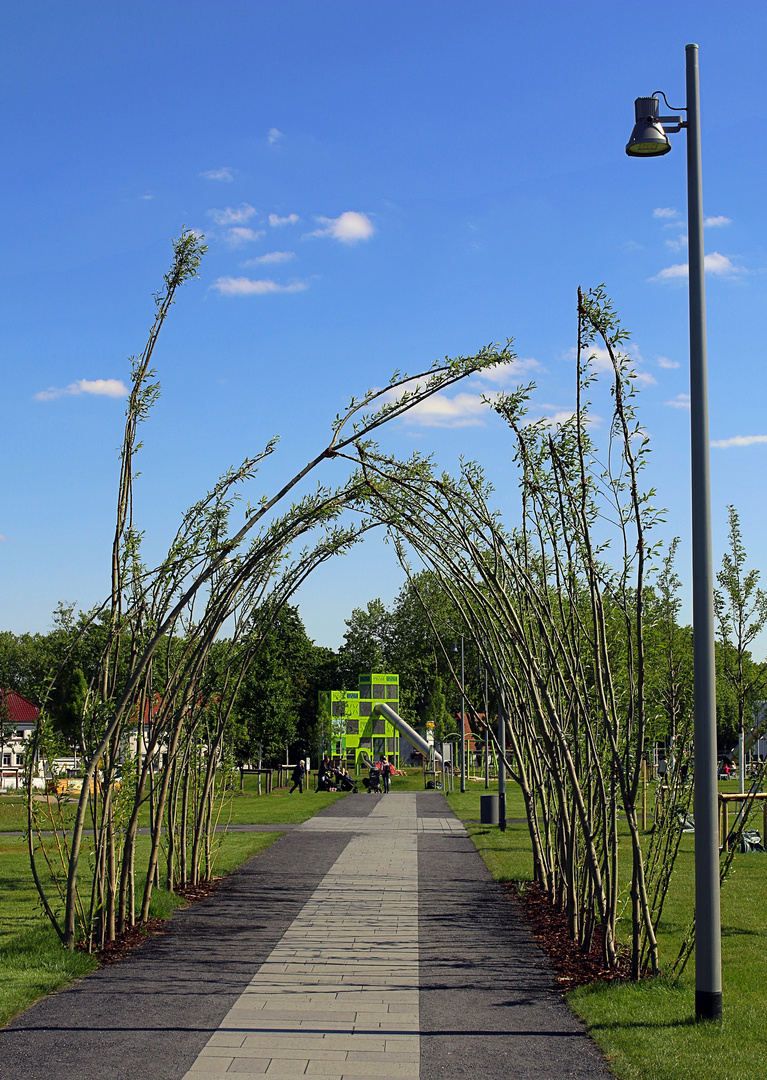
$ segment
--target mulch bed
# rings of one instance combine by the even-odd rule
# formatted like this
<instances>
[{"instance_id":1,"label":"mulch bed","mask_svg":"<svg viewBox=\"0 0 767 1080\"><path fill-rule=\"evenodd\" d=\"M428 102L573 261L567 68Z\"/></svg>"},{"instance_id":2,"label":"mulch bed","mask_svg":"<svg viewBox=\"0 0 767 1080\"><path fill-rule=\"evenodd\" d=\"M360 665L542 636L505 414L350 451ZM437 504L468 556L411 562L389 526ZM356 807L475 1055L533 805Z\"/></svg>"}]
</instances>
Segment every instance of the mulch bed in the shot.
<instances>
[{"instance_id":1,"label":"mulch bed","mask_svg":"<svg viewBox=\"0 0 767 1080\"><path fill-rule=\"evenodd\" d=\"M146 923L130 927L116 936L114 941L106 942L95 954L101 966L107 966L122 961L145 942L148 937L162 933L166 920L158 918L151 918ZM190 904L204 900L216 891L220 883L220 877L177 890L176 894ZM76 948L86 952L84 943L78 943Z\"/></svg>"},{"instance_id":2,"label":"mulch bed","mask_svg":"<svg viewBox=\"0 0 767 1080\"><path fill-rule=\"evenodd\" d=\"M517 881L506 886L522 908L524 917L536 939L558 973L556 981L563 994L579 986L598 981L622 981L629 978L629 954L627 949L620 952L618 967L614 970L605 969L603 961L600 935L595 933L590 951L585 954L569 936L567 916L552 905L545 891L538 883L526 882L521 890Z\"/></svg>"}]
</instances>

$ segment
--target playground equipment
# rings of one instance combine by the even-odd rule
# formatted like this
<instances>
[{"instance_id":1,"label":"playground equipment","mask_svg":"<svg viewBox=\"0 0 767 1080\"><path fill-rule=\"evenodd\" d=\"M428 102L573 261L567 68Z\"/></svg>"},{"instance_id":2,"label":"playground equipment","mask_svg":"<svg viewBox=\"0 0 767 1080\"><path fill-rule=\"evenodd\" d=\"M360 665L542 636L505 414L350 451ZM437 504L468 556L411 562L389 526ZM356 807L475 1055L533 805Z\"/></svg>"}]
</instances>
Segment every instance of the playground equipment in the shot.
<instances>
[{"instance_id":1,"label":"playground equipment","mask_svg":"<svg viewBox=\"0 0 767 1080\"><path fill-rule=\"evenodd\" d=\"M424 738L396 712L394 706L399 705L399 676L391 673L364 673L359 676L359 691L338 690L321 691L319 695L319 713L320 725L324 733L322 738L331 756L346 763L347 768L375 768L375 762L385 757L398 768L400 736L404 737L424 758L425 772L433 776L432 786L438 786L437 778L440 773L445 784L452 781L452 767L448 773L441 753L435 749L433 737Z\"/></svg>"},{"instance_id":2,"label":"playground equipment","mask_svg":"<svg viewBox=\"0 0 767 1080\"><path fill-rule=\"evenodd\" d=\"M733 760L737 753L739 786L741 794L745 792L746 765L746 754L755 748L761 762L767 747L767 719L764 714L764 706L762 702L761 707L757 706L758 712L758 718L751 731L739 735L738 742L725 756Z\"/></svg>"},{"instance_id":3,"label":"playground equipment","mask_svg":"<svg viewBox=\"0 0 767 1080\"><path fill-rule=\"evenodd\" d=\"M379 715L387 720L418 750L429 760L433 759L442 765L442 757L427 740L423 737L405 721L388 705L380 701L373 704L372 715Z\"/></svg>"},{"instance_id":4,"label":"playground equipment","mask_svg":"<svg viewBox=\"0 0 767 1080\"><path fill-rule=\"evenodd\" d=\"M324 749L332 757L344 760L348 769L358 766L362 753L374 760L385 756L399 767L399 732L384 716L373 715L373 706L377 700L388 701L396 707L399 701L399 676L391 673L364 673L359 676L359 689L354 691L341 690L321 691L319 695L319 717Z\"/></svg>"},{"instance_id":5,"label":"playground equipment","mask_svg":"<svg viewBox=\"0 0 767 1080\"><path fill-rule=\"evenodd\" d=\"M747 793L719 793L719 837L720 849L729 848L739 828L742 817L747 808L753 807L753 803L762 803L763 829L762 836L767 838L767 792L751 792ZM736 802L739 806L732 831L730 829L729 805Z\"/></svg>"}]
</instances>

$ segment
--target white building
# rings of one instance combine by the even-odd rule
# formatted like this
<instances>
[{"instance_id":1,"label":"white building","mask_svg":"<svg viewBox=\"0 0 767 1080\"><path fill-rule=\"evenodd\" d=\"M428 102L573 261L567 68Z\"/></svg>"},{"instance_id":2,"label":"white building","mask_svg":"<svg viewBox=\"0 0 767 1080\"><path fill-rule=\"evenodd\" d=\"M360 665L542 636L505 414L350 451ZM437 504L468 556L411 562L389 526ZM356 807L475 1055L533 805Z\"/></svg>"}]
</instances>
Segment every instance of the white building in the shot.
<instances>
[{"instance_id":1,"label":"white building","mask_svg":"<svg viewBox=\"0 0 767 1080\"><path fill-rule=\"evenodd\" d=\"M0 689L0 752L2 756L2 766L0 770L0 788L9 789L19 789L23 784L28 745L36 726L39 711L33 703L13 690Z\"/></svg>"}]
</instances>

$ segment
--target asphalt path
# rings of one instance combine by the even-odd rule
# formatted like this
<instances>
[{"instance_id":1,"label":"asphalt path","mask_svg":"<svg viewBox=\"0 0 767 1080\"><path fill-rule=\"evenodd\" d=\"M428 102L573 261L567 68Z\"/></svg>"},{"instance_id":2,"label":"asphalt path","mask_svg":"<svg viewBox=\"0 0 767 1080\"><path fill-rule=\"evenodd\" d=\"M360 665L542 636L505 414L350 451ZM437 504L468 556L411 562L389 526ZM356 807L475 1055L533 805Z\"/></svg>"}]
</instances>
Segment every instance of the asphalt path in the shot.
<instances>
[{"instance_id":1,"label":"asphalt path","mask_svg":"<svg viewBox=\"0 0 767 1080\"><path fill-rule=\"evenodd\" d=\"M211 897L173 914L164 933L153 936L128 959L96 971L66 989L35 1004L0 1032L0 1077L19 1080L46 1080L66 1072L80 1080L180 1080L347 844L348 833L289 833L226 879ZM358 798L340 801L323 811L323 816L368 816L376 800Z\"/></svg>"},{"instance_id":2,"label":"asphalt path","mask_svg":"<svg viewBox=\"0 0 767 1080\"><path fill-rule=\"evenodd\" d=\"M97 971L64 990L37 1003L0 1032L0 1078L31 1080L67 1073L84 1080L180 1080L350 841L350 832L334 831L330 820L327 829L292 830L226 880L210 898L174 914L164 930L123 961ZM566 1077L609 1079L609 1068L557 991L553 971L522 921L518 909L504 888L492 880L469 837L422 830L418 835L420 1080L475 1078L483 1080L559 1080ZM345 798L317 815L323 819L366 817L382 796L359 795ZM442 794L429 792L417 796L418 819L453 817ZM371 836L371 858L375 859L375 837Z\"/></svg>"},{"instance_id":3,"label":"asphalt path","mask_svg":"<svg viewBox=\"0 0 767 1080\"><path fill-rule=\"evenodd\" d=\"M420 1080L459 1080L464 1077L487 1080L513 1077L518 1080L558 1080L571 1077L605 1080L612 1076L604 1060L557 990L553 970L521 918L520 909L503 886L493 880L469 837L446 836L425 832L419 834L418 858L419 880L420 1025L421 1035ZM446 812L431 794L418 795L419 818Z\"/></svg>"}]
</instances>

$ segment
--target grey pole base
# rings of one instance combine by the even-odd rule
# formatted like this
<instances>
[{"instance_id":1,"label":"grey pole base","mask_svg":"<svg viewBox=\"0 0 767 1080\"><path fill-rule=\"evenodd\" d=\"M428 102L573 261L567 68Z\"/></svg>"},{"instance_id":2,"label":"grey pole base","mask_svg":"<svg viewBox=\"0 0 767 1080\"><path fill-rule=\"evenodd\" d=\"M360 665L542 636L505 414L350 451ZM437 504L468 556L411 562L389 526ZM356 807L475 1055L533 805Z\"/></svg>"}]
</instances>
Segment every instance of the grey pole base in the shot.
<instances>
[{"instance_id":1,"label":"grey pole base","mask_svg":"<svg viewBox=\"0 0 767 1080\"><path fill-rule=\"evenodd\" d=\"M709 992L696 990L695 999L695 1012L697 1021L709 1021L722 1022L722 992Z\"/></svg>"},{"instance_id":2,"label":"grey pole base","mask_svg":"<svg viewBox=\"0 0 767 1080\"><path fill-rule=\"evenodd\" d=\"M480 795L480 824L499 825L499 796L494 794L489 795Z\"/></svg>"}]
</instances>

